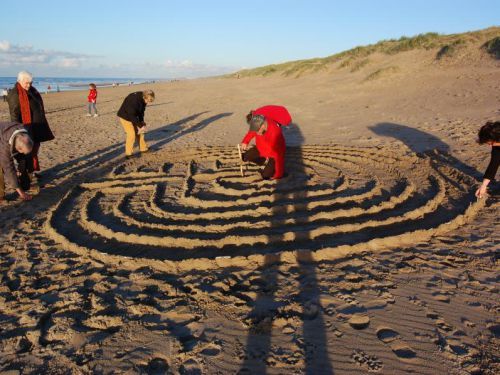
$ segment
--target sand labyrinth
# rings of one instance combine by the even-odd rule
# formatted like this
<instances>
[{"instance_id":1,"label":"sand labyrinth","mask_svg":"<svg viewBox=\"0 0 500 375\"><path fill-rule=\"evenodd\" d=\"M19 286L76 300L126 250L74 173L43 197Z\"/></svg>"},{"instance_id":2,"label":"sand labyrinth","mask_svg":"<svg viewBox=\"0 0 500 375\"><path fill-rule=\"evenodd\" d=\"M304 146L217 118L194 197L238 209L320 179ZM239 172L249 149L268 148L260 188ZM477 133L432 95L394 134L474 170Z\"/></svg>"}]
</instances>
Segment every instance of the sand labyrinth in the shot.
<instances>
[{"instance_id":1,"label":"sand labyrinth","mask_svg":"<svg viewBox=\"0 0 500 375\"><path fill-rule=\"evenodd\" d=\"M209 147L184 151L163 151L118 167L107 177L77 186L50 212L45 228L53 239L76 251L96 250L102 253L163 260L248 256L259 254L313 250L316 259L330 259L349 252L372 250L409 245L456 228L474 215L483 203L472 198L474 179L443 163L413 155L398 156L389 154L377 148L352 148L334 145L315 145L288 149L286 166L289 176L279 181L259 181L256 167L249 167L245 177L241 177L236 149L232 147Z\"/></svg>"}]
</instances>

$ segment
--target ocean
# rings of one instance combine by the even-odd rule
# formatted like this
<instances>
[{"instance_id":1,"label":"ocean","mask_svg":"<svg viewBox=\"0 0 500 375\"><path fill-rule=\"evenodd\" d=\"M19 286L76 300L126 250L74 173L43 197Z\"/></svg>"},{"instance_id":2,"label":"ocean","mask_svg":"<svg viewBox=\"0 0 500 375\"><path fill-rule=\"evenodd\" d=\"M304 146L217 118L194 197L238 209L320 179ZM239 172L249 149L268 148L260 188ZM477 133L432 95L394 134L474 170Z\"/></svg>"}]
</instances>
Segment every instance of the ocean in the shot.
<instances>
[{"instance_id":1,"label":"ocean","mask_svg":"<svg viewBox=\"0 0 500 375\"><path fill-rule=\"evenodd\" d=\"M34 77L33 85L39 92L47 92L49 87L51 92L77 90L88 90L88 84L93 83L100 87L112 86L113 84L124 85L146 83L164 81L169 81L165 79L124 78L91 78L69 77ZM16 82L17 78L15 77L0 77L0 89L8 88L12 88Z\"/></svg>"}]
</instances>

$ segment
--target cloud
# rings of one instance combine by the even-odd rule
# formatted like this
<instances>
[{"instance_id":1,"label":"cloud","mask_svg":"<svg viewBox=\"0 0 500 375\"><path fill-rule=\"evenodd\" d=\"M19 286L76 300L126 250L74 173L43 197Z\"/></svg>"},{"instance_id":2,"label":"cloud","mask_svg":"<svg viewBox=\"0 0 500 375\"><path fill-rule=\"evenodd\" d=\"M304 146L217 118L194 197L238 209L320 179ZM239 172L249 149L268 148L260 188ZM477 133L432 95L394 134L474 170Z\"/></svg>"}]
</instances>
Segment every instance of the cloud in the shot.
<instances>
[{"instance_id":1,"label":"cloud","mask_svg":"<svg viewBox=\"0 0 500 375\"><path fill-rule=\"evenodd\" d=\"M36 49L32 46L25 46L9 43L11 42L5 40L0 42L0 66L19 66L26 67L27 65L31 67L40 66L49 66L63 68L72 68L80 66L90 59L97 57L91 55L64 51L52 50Z\"/></svg>"},{"instance_id":2,"label":"cloud","mask_svg":"<svg viewBox=\"0 0 500 375\"><path fill-rule=\"evenodd\" d=\"M21 69L27 69L39 76L58 76L62 75L69 76L110 77L179 78L192 78L219 75L235 71L239 67L231 67L197 63L188 59L180 60L167 59L162 62L155 62L147 61L136 63L118 63L110 61L104 56L100 56L56 50L37 49L30 45L19 45L3 39L0 43L0 75L14 75Z\"/></svg>"}]
</instances>

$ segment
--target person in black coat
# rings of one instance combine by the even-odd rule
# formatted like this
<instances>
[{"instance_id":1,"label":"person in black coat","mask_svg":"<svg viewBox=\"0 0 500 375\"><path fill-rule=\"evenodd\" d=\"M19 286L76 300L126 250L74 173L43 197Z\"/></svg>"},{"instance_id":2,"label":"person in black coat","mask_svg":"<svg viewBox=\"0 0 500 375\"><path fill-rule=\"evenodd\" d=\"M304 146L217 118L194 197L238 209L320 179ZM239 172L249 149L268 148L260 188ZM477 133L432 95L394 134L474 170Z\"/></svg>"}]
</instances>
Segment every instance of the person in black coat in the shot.
<instances>
[{"instance_id":1,"label":"person in black coat","mask_svg":"<svg viewBox=\"0 0 500 375\"><path fill-rule=\"evenodd\" d=\"M494 180L500 164L500 120L495 122L488 122L480 128L478 135L478 143L483 144L489 144L492 148L490 162L483 177L483 181L481 185L477 190L475 194L477 198L481 198L486 195L487 188L491 180Z\"/></svg>"},{"instance_id":2,"label":"person in black coat","mask_svg":"<svg viewBox=\"0 0 500 375\"><path fill-rule=\"evenodd\" d=\"M146 106L154 101L155 95L152 90L147 90L131 93L125 98L117 114L122 125L126 133L125 153L127 158L131 157L133 152L133 148L136 141L139 143L140 152L148 152L148 147L144 138L144 134L146 130L146 124L144 121L144 117Z\"/></svg>"},{"instance_id":3,"label":"person in black coat","mask_svg":"<svg viewBox=\"0 0 500 375\"><path fill-rule=\"evenodd\" d=\"M33 143L27 131L23 125L15 122L0 122L0 201L4 199L5 190L4 179L15 189L23 200L30 200L32 196L25 192L29 189L30 183L26 171L19 171L20 161L25 160L25 155L29 155L32 151ZM18 168L16 170L16 164L18 164Z\"/></svg>"},{"instance_id":4,"label":"person in black coat","mask_svg":"<svg viewBox=\"0 0 500 375\"><path fill-rule=\"evenodd\" d=\"M8 100L11 121L24 124L34 142L33 150L30 157L27 160L27 167L30 172L36 171L40 171L40 167L38 158L38 154L40 143L53 140L54 136L46 119L43 101L41 95L32 85L32 75L28 72L23 71L18 74L17 82L13 88L9 91Z\"/></svg>"}]
</instances>

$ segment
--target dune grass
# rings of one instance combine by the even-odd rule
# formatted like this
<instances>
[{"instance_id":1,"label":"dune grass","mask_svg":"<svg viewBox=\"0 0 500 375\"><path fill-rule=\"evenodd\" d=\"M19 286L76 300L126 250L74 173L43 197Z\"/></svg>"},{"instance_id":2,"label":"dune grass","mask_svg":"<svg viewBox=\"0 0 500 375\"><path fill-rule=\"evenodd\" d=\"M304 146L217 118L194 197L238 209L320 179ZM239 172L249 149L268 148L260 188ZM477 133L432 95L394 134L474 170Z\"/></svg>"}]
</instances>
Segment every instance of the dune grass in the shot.
<instances>
[{"instance_id":1,"label":"dune grass","mask_svg":"<svg viewBox=\"0 0 500 375\"><path fill-rule=\"evenodd\" d=\"M497 59L500 59L500 36L499 36L487 41L483 46L484 49L491 55Z\"/></svg>"},{"instance_id":2,"label":"dune grass","mask_svg":"<svg viewBox=\"0 0 500 375\"><path fill-rule=\"evenodd\" d=\"M465 47L468 42L467 40L463 39L457 39L451 43L447 44L440 48L436 55L436 60L440 60L444 58L449 58L455 56L458 51L462 48Z\"/></svg>"},{"instance_id":3,"label":"dune grass","mask_svg":"<svg viewBox=\"0 0 500 375\"><path fill-rule=\"evenodd\" d=\"M444 35L432 32L409 37L403 36L399 39L383 40L375 44L364 46L360 46L326 57L301 60L269 65L257 68L241 70L225 77L240 77L263 76L274 74L279 74L286 77L299 77L304 74L316 72L328 69L331 65L340 62L339 69L351 67L351 72L356 72L369 63L367 58L374 53L393 55L403 52L419 49L429 50L438 49L436 57L438 59L449 56L453 56L456 52L470 43L489 41L488 45L484 44L484 48L492 55L499 59L498 45L500 36L500 27L493 27L482 30L458 34Z\"/></svg>"}]
</instances>

